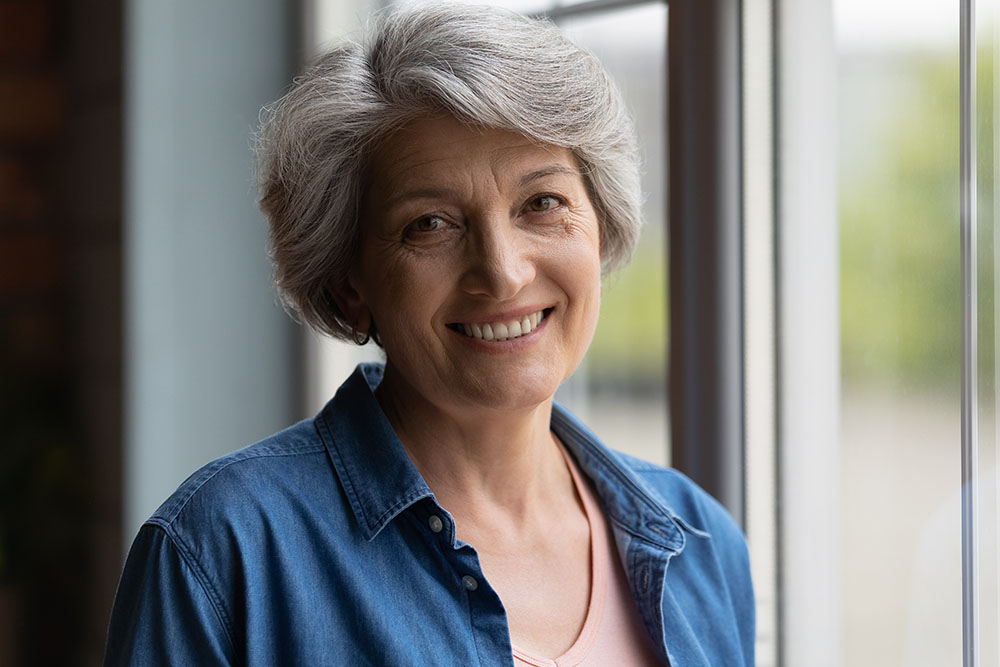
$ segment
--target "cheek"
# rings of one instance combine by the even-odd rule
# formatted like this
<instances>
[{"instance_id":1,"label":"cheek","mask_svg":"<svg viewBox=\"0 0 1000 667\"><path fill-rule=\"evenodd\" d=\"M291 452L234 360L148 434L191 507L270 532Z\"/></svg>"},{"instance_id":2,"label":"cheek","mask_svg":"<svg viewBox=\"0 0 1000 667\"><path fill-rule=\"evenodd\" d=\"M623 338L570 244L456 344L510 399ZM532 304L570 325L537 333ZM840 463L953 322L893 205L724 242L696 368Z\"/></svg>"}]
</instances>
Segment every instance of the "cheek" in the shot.
<instances>
[{"instance_id":1,"label":"cheek","mask_svg":"<svg viewBox=\"0 0 1000 667\"><path fill-rule=\"evenodd\" d=\"M600 292L601 286L601 255L598 234L596 230L591 233L579 236L571 249L571 266L575 267L581 283Z\"/></svg>"},{"instance_id":2,"label":"cheek","mask_svg":"<svg viewBox=\"0 0 1000 667\"><path fill-rule=\"evenodd\" d=\"M412 263L402 262L375 264L378 269L367 272L366 291L364 297L387 351L395 345L410 344L415 335L429 327L442 298L440 292L441 281Z\"/></svg>"},{"instance_id":3,"label":"cheek","mask_svg":"<svg viewBox=\"0 0 1000 667\"><path fill-rule=\"evenodd\" d=\"M588 336L592 334L592 330L596 327L599 311L602 287L601 280L601 266L599 253L593 245L581 243L571 252L567 252L559 263L559 280L571 301L576 307L581 326L585 326Z\"/></svg>"},{"instance_id":4,"label":"cheek","mask_svg":"<svg viewBox=\"0 0 1000 667\"><path fill-rule=\"evenodd\" d=\"M593 337L595 331L599 320L601 297L601 289L600 278L599 273L595 278L596 285L592 289L588 297L587 312L587 318L588 340Z\"/></svg>"},{"instance_id":5,"label":"cheek","mask_svg":"<svg viewBox=\"0 0 1000 667\"><path fill-rule=\"evenodd\" d=\"M596 249L591 252L587 262L580 264L587 269L583 269L585 276L582 281L584 289L587 293L587 308L589 319L590 335L592 336L598 320L603 286L602 281L600 252Z\"/></svg>"}]
</instances>

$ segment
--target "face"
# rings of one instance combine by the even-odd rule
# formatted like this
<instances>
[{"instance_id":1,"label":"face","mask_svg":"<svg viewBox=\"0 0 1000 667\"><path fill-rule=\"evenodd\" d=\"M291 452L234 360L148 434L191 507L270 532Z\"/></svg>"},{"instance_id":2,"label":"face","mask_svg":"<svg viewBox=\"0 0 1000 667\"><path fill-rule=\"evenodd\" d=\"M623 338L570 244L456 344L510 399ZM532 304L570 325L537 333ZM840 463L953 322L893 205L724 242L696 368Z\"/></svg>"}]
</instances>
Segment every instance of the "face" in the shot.
<instances>
[{"instance_id":1,"label":"face","mask_svg":"<svg viewBox=\"0 0 1000 667\"><path fill-rule=\"evenodd\" d=\"M601 269L599 225L574 158L568 149L536 145L520 135L503 131L470 129L450 118L432 118L411 122L376 154L363 207L363 236L360 257L341 296L347 311L361 322L374 321L387 354L386 377L380 390L390 392L392 401L429 403L445 411L478 408L509 410L532 408L550 400L558 386L577 367L592 339L599 311Z\"/></svg>"}]
</instances>

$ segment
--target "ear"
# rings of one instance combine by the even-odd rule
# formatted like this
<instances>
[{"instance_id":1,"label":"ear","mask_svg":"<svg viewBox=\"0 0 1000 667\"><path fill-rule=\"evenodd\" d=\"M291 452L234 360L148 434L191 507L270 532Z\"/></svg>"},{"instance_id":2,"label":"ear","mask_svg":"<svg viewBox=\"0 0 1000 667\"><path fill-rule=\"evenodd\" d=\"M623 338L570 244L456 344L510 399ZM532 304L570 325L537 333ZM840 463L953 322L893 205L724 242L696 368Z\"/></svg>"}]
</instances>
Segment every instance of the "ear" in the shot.
<instances>
[{"instance_id":1,"label":"ear","mask_svg":"<svg viewBox=\"0 0 1000 667\"><path fill-rule=\"evenodd\" d=\"M372 317L365 300L354 285L353 279L349 276L338 284L331 283L327 289L335 303L356 332L366 334L370 332Z\"/></svg>"}]
</instances>

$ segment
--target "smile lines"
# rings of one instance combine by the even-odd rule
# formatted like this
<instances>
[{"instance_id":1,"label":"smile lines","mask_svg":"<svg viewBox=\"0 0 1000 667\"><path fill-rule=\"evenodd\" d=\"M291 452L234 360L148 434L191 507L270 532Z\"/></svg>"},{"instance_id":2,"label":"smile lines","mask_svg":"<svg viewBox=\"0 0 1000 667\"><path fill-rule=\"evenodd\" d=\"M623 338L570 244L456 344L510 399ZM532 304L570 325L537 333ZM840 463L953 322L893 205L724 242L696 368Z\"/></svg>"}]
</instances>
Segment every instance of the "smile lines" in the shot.
<instances>
[{"instance_id":1,"label":"smile lines","mask_svg":"<svg viewBox=\"0 0 1000 667\"><path fill-rule=\"evenodd\" d=\"M552 309L545 309L525 316L521 319L508 322L502 322L467 324L453 324L447 325L452 329L471 337L487 341L503 341L517 338L526 335L538 327L540 323Z\"/></svg>"}]
</instances>

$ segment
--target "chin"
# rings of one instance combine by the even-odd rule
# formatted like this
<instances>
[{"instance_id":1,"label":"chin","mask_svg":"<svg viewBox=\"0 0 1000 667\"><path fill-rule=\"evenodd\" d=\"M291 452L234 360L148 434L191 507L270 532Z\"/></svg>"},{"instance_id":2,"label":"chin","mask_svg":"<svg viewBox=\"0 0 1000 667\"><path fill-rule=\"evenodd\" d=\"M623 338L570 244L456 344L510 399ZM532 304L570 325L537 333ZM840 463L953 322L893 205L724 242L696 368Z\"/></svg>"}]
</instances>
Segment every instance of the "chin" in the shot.
<instances>
[{"instance_id":1,"label":"chin","mask_svg":"<svg viewBox=\"0 0 1000 667\"><path fill-rule=\"evenodd\" d=\"M471 378L459 388L459 396L455 396L455 402L501 412L515 412L531 410L551 401L563 378L560 373L540 372L533 377L520 372L516 377L496 378L487 381L483 378Z\"/></svg>"}]
</instances>

